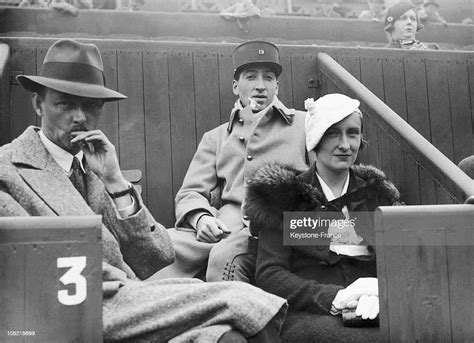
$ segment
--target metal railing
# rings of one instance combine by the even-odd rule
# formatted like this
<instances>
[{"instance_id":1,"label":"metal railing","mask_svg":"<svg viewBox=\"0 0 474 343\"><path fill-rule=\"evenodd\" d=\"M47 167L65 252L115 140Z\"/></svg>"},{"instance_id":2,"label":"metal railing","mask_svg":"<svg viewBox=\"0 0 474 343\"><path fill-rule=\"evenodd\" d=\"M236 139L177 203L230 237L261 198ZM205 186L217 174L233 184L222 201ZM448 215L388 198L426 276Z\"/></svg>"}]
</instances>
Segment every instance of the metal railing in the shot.
<instances>
[{"instance_id":1,"label":"metal railing","mask_svg":"<svg viewBox=\"0 0 474 343\"><path fill-rule=\"evenodd\" d=\"M448 183L454 186L456 193L462 192L467 200L465 202L474 204L474 181L463 172L449 159L396 113L366 87L326 53L318 53L317 57L320 69L344 88L353 93L362 101L374 111L377 116L375 120L388 127L391 133L395 133L403 142L407 143L416 158L439 180L442 185Z\"/></svg>"}]
</instances>

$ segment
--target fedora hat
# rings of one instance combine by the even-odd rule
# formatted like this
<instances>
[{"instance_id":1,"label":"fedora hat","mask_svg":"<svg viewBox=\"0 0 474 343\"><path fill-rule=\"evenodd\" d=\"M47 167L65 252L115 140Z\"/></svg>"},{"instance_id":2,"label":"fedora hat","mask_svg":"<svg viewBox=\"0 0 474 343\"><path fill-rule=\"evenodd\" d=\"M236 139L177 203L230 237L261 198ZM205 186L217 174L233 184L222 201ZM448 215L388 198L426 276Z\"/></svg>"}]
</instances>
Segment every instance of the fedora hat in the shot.
<instances>
[{"instance_id":1,"label":"fedora hat","mask_svg":"<svg viewBox=\"0 0 474 343\"><path fill-rule=\"evenodd\" d=\"M48 50L44 59L39 76L33 75L18 75L17 80L23 88L34 93L38 90L38 86L42 86L65 93L83 97L104 99L106 101L111 101L125 99L125 95L105 87L105 79L103 71L103 65L99 50L96 45L80 43L74 40L66 39L62 39L54 43Z\"/></svg>"},{"instance_id":2,"label":"fedora hat","mask_svg":"<svg viewBox=\"0 0 474 343\"><path fill-rule=\"evenodd\" d=\"M268 66L273 69L277 77L282 73L282 67L279 62L279 50L274 44L264 41L248 41L237 46L233 52L233 56L234 78L237 78L244 68L248 66L261 65Z\"/></svg>"}]
</instances>

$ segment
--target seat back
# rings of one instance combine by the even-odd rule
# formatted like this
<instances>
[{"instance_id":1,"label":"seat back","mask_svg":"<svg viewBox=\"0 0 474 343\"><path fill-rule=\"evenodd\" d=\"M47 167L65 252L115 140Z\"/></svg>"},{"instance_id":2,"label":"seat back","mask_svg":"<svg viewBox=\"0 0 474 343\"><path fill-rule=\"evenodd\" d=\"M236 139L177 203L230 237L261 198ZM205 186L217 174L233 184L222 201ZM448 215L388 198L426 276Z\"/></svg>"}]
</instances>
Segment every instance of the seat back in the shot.
<instances>
[{"instance_id":1,"label":"seat back","mask_svg":"<svg viewBox=\"0 0 474 343\"><path fill-rule=\"evenodd\" d=\"M133 184L139 193L141 193L142 189L140 183L142 179L142 174L141 170L137 169L131 169L129 170L122 170L122 173L126 180Z\"/></svg>"},{"instance_id":2,"label":"seat back","mask_svg":"<svg viewBox=\"0 0 474 343\"><path fill-rule=\"evenodd\" d=\"M377 255L377 271L379 279L380 311L380 326L384 335L382 342L471 342L474 337L474 269L472 261L474 261L474 205L431 205L423 206L380 207L376 211L375 220Z\"/></svg>"},{"instance_id":3,"label":"seat back","mask_svg":"<svg viewBox=\"0 0 474 343\"><path fill-rule=\"evenodd\" d=\"M85 217L14 217L0 218L0 341L77 342L102 342L102 279L101 216L87 216Z\"/></svg>"}]
</instances>

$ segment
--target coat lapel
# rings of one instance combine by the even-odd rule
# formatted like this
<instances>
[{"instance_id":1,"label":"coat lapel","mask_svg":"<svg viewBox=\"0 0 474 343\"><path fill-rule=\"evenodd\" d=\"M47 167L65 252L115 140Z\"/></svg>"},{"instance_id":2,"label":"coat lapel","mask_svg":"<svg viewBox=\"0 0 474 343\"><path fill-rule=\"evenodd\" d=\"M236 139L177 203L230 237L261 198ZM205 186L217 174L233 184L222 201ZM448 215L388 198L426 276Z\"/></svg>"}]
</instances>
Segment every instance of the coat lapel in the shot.
<instances>
[{"instance_id":1,"label":"coat lapel","mask_svg":"<svg viewBox=\"0 0 474 343\"><path fill-rule=\"evenodd\" d=\"M19 174L32 190L50 207L53 212L60 216L71 215L85 215L93 213L85 201L70 181L68 177L44 147L37 133L38 128L30 127L19 138L12 143L15 149L12 158L12 162L18 169Z\"/></svg>"}]
</instances>

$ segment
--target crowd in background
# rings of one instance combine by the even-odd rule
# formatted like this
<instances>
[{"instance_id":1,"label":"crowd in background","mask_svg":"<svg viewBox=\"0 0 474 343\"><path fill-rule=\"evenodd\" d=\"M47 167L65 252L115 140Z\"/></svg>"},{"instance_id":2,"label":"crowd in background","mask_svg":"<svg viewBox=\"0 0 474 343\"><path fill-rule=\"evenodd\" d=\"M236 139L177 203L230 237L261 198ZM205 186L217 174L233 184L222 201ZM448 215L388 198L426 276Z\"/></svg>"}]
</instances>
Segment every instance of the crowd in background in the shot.
<instances>
[{"instance_id":1,"label":"crowd in background","mask_svg":"<svg viewBox=\"0 0 474 343\"><path fill-rule=\"evenodd\" d=\"M331 1L316 1L313 7L298 10L297 5L295 8L295 14L318 17L341 18L356 18L364 20L370 20L383 23L388 5L385 0L367 0L366 9L360 10L360 4L345 2L344 3L340 0ZM77 9L110 9L135 11L144 9L151 0L21 0L19 7L51 8L60 10L69 9L72 13ZM277 14L286 14L281 13L266 2L257 0L236 0L235 3L221 10L221 14L228 17L237 16L241 18L245 17L260 16L273 16ZM412 0L422 23L432 22L447 25L447 21L440 14L440 4L435 0ZM472 18L468 17L462 19L462 24L473 24ZM195 9L199 11L203 9Z\"/></svg>"}]
</instances>

